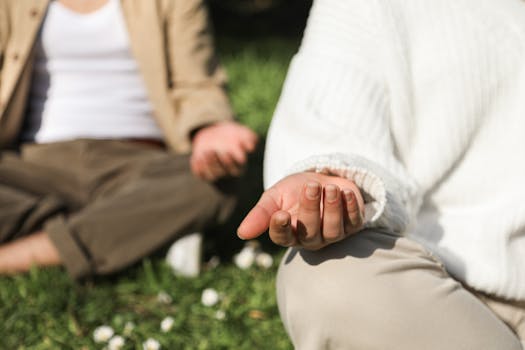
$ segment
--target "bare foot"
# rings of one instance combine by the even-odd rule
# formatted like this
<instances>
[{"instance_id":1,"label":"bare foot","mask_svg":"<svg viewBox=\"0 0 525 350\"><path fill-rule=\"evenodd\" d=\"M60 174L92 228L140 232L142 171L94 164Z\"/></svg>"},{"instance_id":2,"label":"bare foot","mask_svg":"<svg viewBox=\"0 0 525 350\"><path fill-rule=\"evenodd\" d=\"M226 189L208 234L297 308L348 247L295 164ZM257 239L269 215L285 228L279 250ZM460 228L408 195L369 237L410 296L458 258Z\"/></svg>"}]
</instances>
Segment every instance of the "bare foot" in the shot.
<instances>
[{"instance_id":1,"label":"bare foot","mask_svg":"<svg viewBox=\"0 0 525 350\"><path fill-rule=\"evenodd\" d=\"M61 260L57 250L45 232L38 232L28 236L8 243L0 246L0 274L11 274L28 271L33 266L48 266L61 265Z\"/></svg>"}]
</instances>

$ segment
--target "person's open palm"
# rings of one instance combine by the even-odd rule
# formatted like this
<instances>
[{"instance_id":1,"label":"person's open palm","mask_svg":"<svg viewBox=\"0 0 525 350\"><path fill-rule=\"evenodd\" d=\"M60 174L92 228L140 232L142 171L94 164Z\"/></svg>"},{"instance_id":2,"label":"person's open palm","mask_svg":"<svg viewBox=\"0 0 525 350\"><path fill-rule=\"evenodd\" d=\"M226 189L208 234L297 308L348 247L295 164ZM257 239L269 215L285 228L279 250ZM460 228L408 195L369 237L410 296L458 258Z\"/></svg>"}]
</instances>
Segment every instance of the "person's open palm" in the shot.
<instances>
[{"instance_id":1,"label":"person's open palm","mask_svg":"<svg viewBox=\"0 0 525 350\"><path fill-rule=\"evenodd\" d=\"M257 142L257 135L250 129L238 123L230 121L226 121L210 125L202 128L195 133L192 143L192 153L190 161L192 171L196 176L208 181L214 181L222 177L229 176L239 176L247 160L247 154L251 152L255 149Z\"/></svg>"},{"instance_id":2,"label":"person's open palm","mask_svg":"<svg viewBox=\"0 0 525 350\"><path fill-rule=\"evenodd\" d=\"M276 244L287 247L292 246L299 246L312 250L316 250L333 243L337 242L362 229L363 225L363 209L364 205L361 193L352 180L317 173L305 172L291 175L283 179L263 193L258 203L248 214L239 227L238 236L244 239L251 239L257 237L268 229L271 240Z\"/></svg>"}]
</instances>

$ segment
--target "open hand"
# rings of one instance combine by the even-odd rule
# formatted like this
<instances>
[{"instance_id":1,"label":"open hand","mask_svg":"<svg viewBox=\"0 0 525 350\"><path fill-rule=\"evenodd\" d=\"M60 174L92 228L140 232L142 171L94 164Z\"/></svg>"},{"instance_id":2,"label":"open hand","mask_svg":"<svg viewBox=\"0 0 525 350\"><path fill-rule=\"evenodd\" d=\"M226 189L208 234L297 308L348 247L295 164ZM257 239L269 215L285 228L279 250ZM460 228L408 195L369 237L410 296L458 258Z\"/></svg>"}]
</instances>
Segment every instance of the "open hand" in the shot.
<instances>
[{"instance_id":1,"label":"open hand","mask_svg":"<svg viewBox=\"0 0 525 350\"><path fill-rule=\"evenodd\" d=\"M291 175L285 178L264 192L256 206L251 210L238 228L238 236L243 239L251 239L257 237L268 229L271 240L276 244L287 247L292 246L299 246L311 250L316 250L341 240L363 228L363 216L364 202L359 190L353 181L343 178L316 173L306 172Z\"/></svg>"},{"instance_id":2,"label":"open hand","mask_svg":"<svg viewBox=\"0 0 525 350\"><path fill-rule=\"evenodd\" d=\"M257 135L250 129L238 123L231 121L226 121L210 125L202 128L197 131L193 137L192 152L190 163L192 172L198 177L208 181L214 181L222 177L229 176L240 176L247 159L247 153L251 152L255 149L257 142Z\"/></svg>"}]
</instances>

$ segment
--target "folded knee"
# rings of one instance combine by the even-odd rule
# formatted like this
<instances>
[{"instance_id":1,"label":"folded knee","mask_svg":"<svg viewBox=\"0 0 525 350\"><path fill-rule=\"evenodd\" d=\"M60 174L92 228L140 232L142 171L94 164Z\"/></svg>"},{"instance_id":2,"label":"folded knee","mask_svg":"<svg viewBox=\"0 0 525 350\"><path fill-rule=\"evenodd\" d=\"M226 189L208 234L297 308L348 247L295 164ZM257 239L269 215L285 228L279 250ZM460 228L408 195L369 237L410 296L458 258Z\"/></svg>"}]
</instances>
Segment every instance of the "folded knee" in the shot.
<instances>
[{"instance_id":1,"label":"folded knee","mask_svg":"<svg viewBox=\"0 0 525 350\"><path fill-rule=\"evenodd\" d=\"M344 242L331 249L312 252L290 249L281 263L277 280L277 289L279 308L284 325L296 349L372 349L409 350L422 349L435 350L444 348L454 350L466 349L489 350L499 349L512 350L522 349L517 337L480 302L447 274L437 262L417 245L404 239L389 248L381 244L370 254L361 254L355 251L355 247L363 244L362 240L370 241L370 236Z\"/></svg>"}]
</instances>

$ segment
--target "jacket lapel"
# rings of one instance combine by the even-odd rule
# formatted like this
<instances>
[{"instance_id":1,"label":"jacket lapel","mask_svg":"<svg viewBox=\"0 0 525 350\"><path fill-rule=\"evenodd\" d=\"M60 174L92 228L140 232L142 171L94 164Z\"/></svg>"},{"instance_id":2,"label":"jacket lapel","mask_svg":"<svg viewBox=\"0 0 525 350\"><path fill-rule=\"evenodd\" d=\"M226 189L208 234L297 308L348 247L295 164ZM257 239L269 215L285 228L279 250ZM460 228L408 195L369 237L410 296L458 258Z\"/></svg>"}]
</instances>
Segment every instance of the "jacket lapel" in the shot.
<instances>
[{"instance_id":1,"label":"jacket lapel","mask_svg":"<svg viewBox=\"0 0 525 350\"><path fill-rule=\"evenodd\" d=\"M163 38L162 23L158 20L159 12L157 1L149 0L121 0L122 7L124 14L130 39L131 47L134 56L137 61L140 70L150 98L154 107L159 106L166 102L166 97L167 79Z\"/></svg>"},{"instance_id":2,"label":"jacket lapel","mask_svg":"<svg viewBox=\"0 0 525 350\"><path fill-rule=\"evenodd\" d=\"M14 2L11 9L12 13L11 20L17 25L11 25L12 30L5 53L5 59L11 68L4 70L0 93L0 100L7 101L14 90L22 71L27 64L30 57L35 39L45 15L46 10L50 0L37 0L31 1L24 0Z\"/></svg>"}]
</instances>

